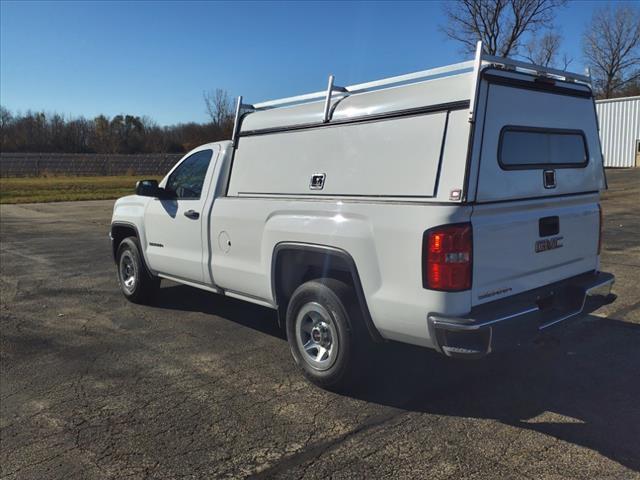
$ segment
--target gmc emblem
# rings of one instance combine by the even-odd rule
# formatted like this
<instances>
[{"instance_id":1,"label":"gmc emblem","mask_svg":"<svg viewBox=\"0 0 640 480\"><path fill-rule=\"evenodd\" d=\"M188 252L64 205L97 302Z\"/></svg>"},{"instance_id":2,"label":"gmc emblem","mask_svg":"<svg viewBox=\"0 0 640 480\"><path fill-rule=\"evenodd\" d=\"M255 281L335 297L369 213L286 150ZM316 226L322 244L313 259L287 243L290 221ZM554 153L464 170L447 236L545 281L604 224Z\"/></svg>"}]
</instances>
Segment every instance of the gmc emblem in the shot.
<instances>
[{"instance_id":1,"label":"gmc emblem","mask_svg":"<svg viewBox=\"0 0 640 480\"><path fill-rule=\"evenodd\" d=\"M535 246L535 252L540 253L546 251L563 247L562 241L564 237L560 236L536 241Z\"/></svg>"}]
</instances>

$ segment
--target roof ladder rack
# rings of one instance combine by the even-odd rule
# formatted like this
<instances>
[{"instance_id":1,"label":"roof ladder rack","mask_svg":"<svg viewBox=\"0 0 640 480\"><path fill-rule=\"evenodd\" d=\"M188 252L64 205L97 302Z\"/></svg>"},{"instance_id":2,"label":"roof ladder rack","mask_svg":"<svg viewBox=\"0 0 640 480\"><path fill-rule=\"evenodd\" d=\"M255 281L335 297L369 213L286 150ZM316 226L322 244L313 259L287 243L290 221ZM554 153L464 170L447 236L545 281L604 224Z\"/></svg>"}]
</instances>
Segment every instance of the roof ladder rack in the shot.
<instances>
[{"instance_id":1,"label":"roof ladder rack","mask_svg":"<svg viewBox=\"0 0 640 480\"><path fill-rule=\"evenodd\" d=\"M532 73L536 75L550 77L559 79L563 81L572 82L579 82L588 85L592 84L589 76L560 70L549 67L540 66L509 58L499 57L490 55L482 54L481 57L482 64L489 64L501 66L502 68L517 72L522 71Z\"/></svg>"},{"instance_id":2,"label":"roof ladder rack","mask_svg":"<svg viewBox=\"0 0 640 480\"><path fill-rule=\"evenodd\" d=\"M250 104L242 104L243 98L244 97L240 96L237 99L232 137L232 144L235 149L238 143L238 139L240 131L240 124L242 115L246 111L251 112L256 110L254 106Z\"/></svg>"},{"instance_id":3,"label":"roof ladder rack","mask_svg":"<svg viewBox=\"0 0 640 480\"><path fill-rule=\"evenodd\" d=\"M307 103L324 101L322 120L323 124L329 123L332 115L332 101L334 96L342 98L351 95L392 87L470 72L472 79L469 112L469 121L474 123L476 106L480 82L480 74L485 67L492 66L512 72L538 75L575 83L591 84L590 74L583 75L531 64L517 60L488 55L483 52L482 42L477 42L474 60L462 62L446 66L382 79L343 87L334 85L334 74L329 76L326 90L296 96L266 101L254 104L243 104L241 95L237 100L232 138L233 146L237 148L241 125L242 117L246 113L303 104Z\"/></svg>"},{"instance_id":4,"label":"roof ladder rack","mask_svg":"<svg viewBox=\"0 0 640 480\"><path fill-rule=\"evenodd\" d=\"M329 77L329 83L328 88L322 91L257 103L253 105L254 110L263 110L288 106L292 105L323 100L327 103L327 97L333 97L333 92L338 92L350 95L395 86L428 80L428 79L448 75L452 75L466 71L470 71L473 67L473 61L467 61L451 65L382 79L343 87L339 87L332 84L333 75ZM331 98L328 101L330 105Z\"/></svg>"},{"instance_id":5,"label":"roof ladder rack","mask_svg":"<svg viewBox=\"0 0 640 480\"><path fill-rule=\"evenodd\" d=\"M232 143L235 148L237 145L238 139L240 132L240 126L242 115L247 112L251 112L262 109L271 108L270 104L262 106L260 105L244 104L242 95L237 98L237 99L232 137ZM347 88L334 85L334 75L329 75L328 84L325 95L325 100L323 114L323 123L328 123L331 115L331 102L334 92L346 94L350 93ZM319 98L319 93L302 96L309 98Z\"/></svg>"},{"instance_id":6,"label":"roof ladder rack","mask_svg":"<svg viewBox=\"0 0 640 480\"><path fill-rule=\"evenodd\" d=\"M469 122L472 123L475 121L475 117L476 105L480 81L480 74L482 67L482 58L483 46L482 41L478 41L476 45L475 57L473 62L472 87L470 95L469 114Z\"/></svg>"},{"instance_id":7,"label":"roof ladder rack","mask_svg":"<svg viewBox=\"0 0 640 480\"><path fill-rule=\"evenodd\" d=\"M334 75L329 75L328 83L325 100L323 116L323 123L328 123L330 119L331 100L333 92L336 91L336 92L349 93L345 87L334 86Z\"/></svg>"}]
</instances>

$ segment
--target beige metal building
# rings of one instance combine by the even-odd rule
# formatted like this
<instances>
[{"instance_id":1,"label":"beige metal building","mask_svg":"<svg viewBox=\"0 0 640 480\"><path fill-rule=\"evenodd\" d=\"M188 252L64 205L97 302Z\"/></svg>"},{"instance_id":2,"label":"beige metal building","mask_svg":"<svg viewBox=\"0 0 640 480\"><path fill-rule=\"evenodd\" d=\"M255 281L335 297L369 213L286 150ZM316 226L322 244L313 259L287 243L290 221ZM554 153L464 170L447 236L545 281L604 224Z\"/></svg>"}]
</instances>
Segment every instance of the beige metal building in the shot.
<instances>
[{"instance_id":1,"label":"beige metal building","mask_svg":"<svg viewBox=\"0 0 640 480\"><path fill-rule=\"evenodd\" d=\"M640 96L611 99L596 101L596 108L599 121L601 141L605 167L640 167Z\"/></svg>"}]
</instances>

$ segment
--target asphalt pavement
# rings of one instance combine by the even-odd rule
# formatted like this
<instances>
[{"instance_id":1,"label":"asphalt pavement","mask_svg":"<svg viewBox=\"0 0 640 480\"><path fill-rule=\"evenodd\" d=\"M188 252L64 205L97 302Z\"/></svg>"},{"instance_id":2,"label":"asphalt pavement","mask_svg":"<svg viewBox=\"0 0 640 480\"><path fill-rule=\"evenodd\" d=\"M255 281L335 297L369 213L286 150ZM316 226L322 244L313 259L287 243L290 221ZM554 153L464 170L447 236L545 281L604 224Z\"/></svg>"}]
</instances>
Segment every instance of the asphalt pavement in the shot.
<instances>
[{"instance_id":1,"label":"asphalt pavement","mask_svg":"<svg viewBox=\"0 0 640 480\"><path fill-rule=\"evenodd\" d=\"M128 303L119 292L107 234L113 201L0 206L0 479L245 478L402 478L413 479L580 478L640 479L640 169L608 171L610 189L603 202L606 222L602 269L616 274L618 301L587 317L541 337L536 343L517 351L471 362L449 360L430 351L393 343L379 347L370 366L372 378L348 396L327 392L308 384L294 366L287 345L270 310L165 281L155 306L139 306Z\"/></svg>"}]
</instances>

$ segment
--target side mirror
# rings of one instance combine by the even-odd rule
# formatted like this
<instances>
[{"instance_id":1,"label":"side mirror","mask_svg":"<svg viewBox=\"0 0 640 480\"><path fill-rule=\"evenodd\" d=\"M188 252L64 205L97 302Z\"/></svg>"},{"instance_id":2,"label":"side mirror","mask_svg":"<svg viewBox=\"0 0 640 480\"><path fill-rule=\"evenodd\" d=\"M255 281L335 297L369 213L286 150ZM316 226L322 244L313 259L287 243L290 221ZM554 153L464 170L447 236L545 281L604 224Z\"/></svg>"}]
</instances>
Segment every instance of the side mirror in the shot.
<instances>
[{"instance_id":1,"label":"side mirror","mask_svg":"<svg viewBox=\"0 0 640 480\"><path fill-rule=\"evenodd\" d=\"M164 190L158 186L158 180L141 180L136 183L135 193L140 196L153 197L158 197L156 198L164 197Z\"/></svg>"}]
</instances>

